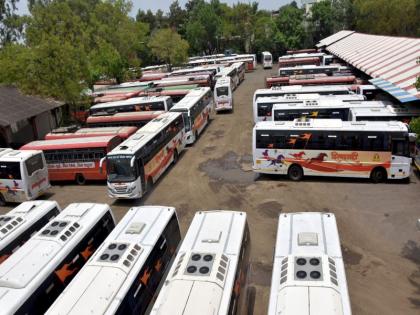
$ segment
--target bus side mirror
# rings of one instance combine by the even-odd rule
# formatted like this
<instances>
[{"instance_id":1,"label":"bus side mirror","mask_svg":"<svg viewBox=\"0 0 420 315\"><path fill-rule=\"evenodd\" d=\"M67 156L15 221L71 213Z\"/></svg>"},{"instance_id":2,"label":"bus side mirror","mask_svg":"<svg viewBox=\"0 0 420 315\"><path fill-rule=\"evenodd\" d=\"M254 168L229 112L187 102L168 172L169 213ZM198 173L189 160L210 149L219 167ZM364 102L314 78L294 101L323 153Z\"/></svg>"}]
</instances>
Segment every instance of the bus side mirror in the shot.
<instances>
[{"instance_id":1,"label":"bus side mirror","mask_svg":"<svg viewBox=\"0 0 420 315\"><path fill-rule=\"evenodd\" d=\"M135 161L135 157L134 155L130 161L130 165L133 169Z\"/></svg>"},{"instance_id":2,"label":"bus side mirror","mask_svg":"<svg viewBox=\"0 0 420 315\"><path fill-rule=\"evenodd\" d=\"M101 175L103 171L102 166L103 168L103 163L106 158L106 156L102 158L101 157L99 164L99 169Z\"/></svg>"}]
</instances>

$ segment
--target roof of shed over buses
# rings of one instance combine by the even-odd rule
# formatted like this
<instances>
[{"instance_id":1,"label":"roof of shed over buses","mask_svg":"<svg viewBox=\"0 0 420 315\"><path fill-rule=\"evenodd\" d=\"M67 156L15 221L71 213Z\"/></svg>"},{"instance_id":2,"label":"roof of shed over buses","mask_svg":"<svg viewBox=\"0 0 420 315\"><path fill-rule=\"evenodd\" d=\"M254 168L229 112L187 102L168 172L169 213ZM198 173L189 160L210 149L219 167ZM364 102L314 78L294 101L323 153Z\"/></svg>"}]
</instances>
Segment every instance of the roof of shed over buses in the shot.
<instances>
[{"instance_id":1,"label":"roof of shed over buses","mask_svg":"<svg viewBox=\"0 0 420 315\"><path fill-rule=\"evenodd\" d=\"M145 206L131 208L105 240L87 263L49 309L46 314L73 314L77 315L85 313L94 314L115 314L121 305L141 270L150 256L152 251L170 220L176 215L175 208L159 206ZM120 259L115 262L102 259L105 254L109 257L112 253L104 253L111 244L124 244L127 248L121 255ZM168 250L177 250L173 248Z\"/></svg>"},{"instance_id":2,"label":"roof of shed over buses","mask_svg":"<svg viewBox=\"0 0 420 315\"><path fill-rule=\"evenodd\" d=\"M175 315L211 315L216 314L220 315L228 314L234 281L243 239L247 226L246 220L247 216L245 212L215 210L213 211L201 211L196 213L189 228L153 308L151 314L155 315L159 314L164 315L168 314ZM195 253L203 257L201 261L196 263L193 257ZM224 275L220 271L219 264L227 266ZM188 272L187 268L198 265L193 272ZM213 256L208 261L204 259L204 255ZM199 272L204 267L209 268L203 272Z\"/></svg>"},{"instance_id":3,"label":"roof of shed over buses","mask_svg":"<svg viewBox=\"0 0 420 315\"><path fill-rule=\"evenodd\" d=\"M323 213L307 212L301 213L280 214L277 234L268 314L301 315L351 315L351 308L336 221L334 215L330 213Z\"/></svg>"},{"instance_id":4,"label":"roof of shed over buses","mask_svg":"<svg viewBox=\"0 0 420 315\"><path fill-rule=\"evenodd\" d=\"M4 215L0 215L0 252L8 245L20 236L45 215L55 208L60 212L60 207L56 201L47 201L41 200L39 201L27 201L22 203L18 206ZM6 226L6 224L11 226Z\"/></svg>"},{"instance_id":5,"label":"roof of shed over buses","mask_svg":"<svg viewBox=\"0 0 420 315\"><path fill-rule=\"evenodd\" d=\"M91 229L102 217L108 213L112 214L108 205L104 204L82 203L75 203L70 205L59 214L54 220L67 222L66 227L49 230L50 225L46 226L33 236L2 264L0 266L0 304L2 307L0 311L4 314L11 314L16 312L33 294L40 286L55 270L88 233ZM70 226L74 230L68 238L63 234L69 231ZM59 231L55 234L51 234L53 231ZM44 291L48 288L41 288Z\"/></svg>"},{"instance_id":6,"label":"roof of shed over buses","mask_svg":"<svg viewBox=\"0 0 420 315\"><path fill-rule=\"evenodd\" d=\"M134 134L129 138L123 142L110 152L106 156L115 155L125 155L129 154L133 155L150 140L169 123L173 121L183 114L174 112L165 112L160 115L141 128Z\"/></svg>"}]
</instances>

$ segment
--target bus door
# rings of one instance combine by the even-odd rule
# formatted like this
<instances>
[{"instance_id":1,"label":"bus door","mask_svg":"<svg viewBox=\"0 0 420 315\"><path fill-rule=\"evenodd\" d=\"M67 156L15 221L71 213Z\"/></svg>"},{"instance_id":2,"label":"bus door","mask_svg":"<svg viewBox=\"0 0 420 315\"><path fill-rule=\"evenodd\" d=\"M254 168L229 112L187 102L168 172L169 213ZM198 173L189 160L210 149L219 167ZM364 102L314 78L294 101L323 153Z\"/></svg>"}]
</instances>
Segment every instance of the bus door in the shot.
<instances>
[{"instance_id":1,"label":"bus door","mask_svg":"<svg viewBox=\"0 0 420 315\"><path fill-rule=\"evenodd\" d=\"M26 178L26 185L25 183L25 179L23 179L23 183L26 189L29 199L34 199L41 195L44 191L50 187L48 176L48 168L44 157L42 152L31 157L25 161L23 166L24 170L23 174Z\"/></svg>"},{"instance_id":2,"label":"bus door","mask_svg":"<svg viewBox=\"0 0 420 315\"><path fill-rule=\"evenodd\" d=\"M144 163L142 158L139 158L137 163L138 173L140 179L141 191L142 192L141 195L143 195L146 191L146 183L145 176Z\"/></svg>"},{"instance_id":3,"label":"bus door","mask_svg":"<svg viewBox=\"0 0 420 315\"><path fill-rule=\"evenodd\" d=\"M390 174L392 178L405 177L404 175L410 172L411 159L410 157L409 140L401 136L391 136L392 155L391 160L391 165Z\"/></svg>"}]
</instances>

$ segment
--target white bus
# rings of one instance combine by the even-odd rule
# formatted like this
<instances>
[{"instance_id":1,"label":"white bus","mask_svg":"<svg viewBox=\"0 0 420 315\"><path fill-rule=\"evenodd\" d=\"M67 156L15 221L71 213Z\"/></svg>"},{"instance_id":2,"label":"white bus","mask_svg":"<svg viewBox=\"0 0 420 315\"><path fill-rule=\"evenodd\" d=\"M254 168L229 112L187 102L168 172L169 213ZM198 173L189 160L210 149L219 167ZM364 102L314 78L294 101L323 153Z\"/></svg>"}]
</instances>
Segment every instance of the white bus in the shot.
<instances>
[{"instance_id":1,"label":"white bus","mask_svg":"<svg viewBox=\"0 0 420 315\"><path fill-rule=\"evenodd\" d=\"M0 216L0 264L6 260L11 255L20 247L35 233L39 230L62 211L56 201L28 201L22 203L18 206L6 214Z\"/></svg>"},{"instance_id":2,"label":"white bus","mask_svg":"<svg viewBox=\"0 0 420 315\"><path fill-rule=\"evenodd\" d=\"M214 108L214 100L210 88L206 87L193 89L179 102L169 111L172 112L179 112L183 114L185 124L186 138L186 144L193 144L198 138L210 120L210 116Z\"/></svg>"},{"instance_id":3,"label":"white bus","mask_svg":"<svg viewBox=\"0 0 420 315\"><path fill-rule=\"evenodd\" d=\"M175 209L170 207L156 206L144 206L131 208L91 258L50 308L46 314L75 314L145 314L160 289L162 281L166 275L176 253L181 238L180 231Z\"/></svg>"},{"instance_id":4,"label":"white bus","mask_svg":"<svg viewBox=\"0 0 420 315\"><path fill-rule=\"evenodd\" d=\"M272 54L270 52L264 51L263 53L262 51L262 55L263 67L264 69L269 68L271 69L273 65L273 61Z\"/></svg>"},{"instance_id":5,"label":"white bus","mask_svg":"<svg viewBox=\"0 0 420 315\"><path fill-rule=\"evenodd\" d=\"M217 79L214 91L215 107L216 112L228 110L231 111L233 110L233 102L232 81L230 77L222 77L222 78Z\"/></svg>"},{"instance_id":6,"label":"white bus","mask_svg":"<svg viewBox=\"0 0 420 315\"><path fill-rule=\"evenodd\" d=\"M68 206L58 216L33 236L4 262L0 266L0 313L5 314L43 314L66 287L108 235L115 225L113 216L108 204L76 203Z\"/></svg>"},{"instance_id":7,"label":"white bus","mask_svg":"<svg viewBox=\"0 0 420 315\"><path fill-rule=\"evenodd\" d=\"M240 82L238 71L236 67L230 66L228 67L226 67L222 68L220 72L216 75L215 74L215 79L216 81L223 77L229 77L232 79L233 89L236 89Z\"/></svg>"},{"instance_id":8,"label":"white bus","mask_svg":"<svg viewBox=\"0 0 420 315\"><path fill-rule=\"evenodd\" d=\"M0 148L0 206L5 205L6 202L21 202L35 199L46 192L50 187L50 183L48 177L48 169L45 158L42 151L27 150L14 150L7 148Z\"/></svg>"},{"instance_id":9,"label":"white bus","mask_svg":"<svg viewBox=\"0 0 420 315\"><path fill-rule=\"evenodd\" d=\"M323 213L307 212L305 213L296 213L280 214L279 219L275 249L273 269L270 294L268 315L275 315L279 314L286 315L351 315L351 307L337 226L334 214L330 213Z\"/></svg>"},{"instance_id":10,"label":"white bus","mask_svg":"<svg viewBox=\"0 0 420 315\"><path fill-rule=\"evenodd\" d=\"M182 114L178 113L167 112L154 119L139 130L135 134L115 148L102 159L100 165L106 160L108 194L111 198L124 199L136 199L140 198L148 191L150 191L153 185L171 164L175 164L178 160L179 156L185 147L185 132Z\"/></svg>"},{"instance_id":11,"label":"white bus","mask_svg":"<svg viewBox=\"0 0 420 315\"><path fill-rule=\"evenodd\" d=\"M256 109L256 100L261 97L265 97L282 96L288 95L288 97L293 97L298 94L309 94L332 95L336 95L355 94L350 90L350 86L346 85L330 85L310 86L294 85L289 86L282 86L274 87L267 89L258 89L254 92L253 101L253 108ZM254 109L254 118L256 113Z\"/></svg>"},{"instance_id":12,"label":"white bus","mask_svg":"<svg viewBox=\"0 0 420 315\"><path fill-rule=\"evenodd\" d=\"M253 132L253 168L255 172L270 174L287 174L291 180L301 180L304 175L347 177L370 178L374 182L382 182L388 179L403 179L409 177L411 161L409 149L409 133L407 125L401 122L346 122L336 119L296 119L292 121L280 121L260 122L255 125Z\"/></svg>"},{"instance_id":13,"label":"white bus","mask_svg":"<svg viewBox=\"0 0 420 315\"><path fill-rule=\"evenodd\" d=\"M145 96L143 97L135 97L124 100L104 103L96 104L90 108L90 115L107 115L115 113L123 112L146 111L169 111L173 104L171 97L167 96Z\"/></svg>"},{"instance_id":14,"label":"white bus","mask_svg":"<svg viewBox=\"0 0 420 315\"><path fill-rule=\"evenodd\" d=\"M294 104L298 105L309 104L315 105L317 103L326 102L331 104L335 102L339 103L346 102L354 102L359 103L365 100L364 96L360 95L353 94L331 95L321 95L318 93L307 94L288 94L280 96L275 96L261 97L256 100L254 108L253 107L254 121L255 123L259 121L266 121L273 120L272 113L273 106L276 104Z\"/></svg>"},{"instance_id":15,"label":"white bus","mask_svg":"<svg viewBox=\"0 0 420 315\"><path fill-rule=\"evenodd\" d=\"M282 77L287 76L298 75L321 74L333 75L337 73L346 73L351 72L350 68L345 66L337 65L320 66L314 65L300 65L293 67L282 67L278 69L278 75Z\"/></svg>"},{"instance_id":16,"label":"white bus","mask_svg":"<svg viewBox=\"0 0 420 315\"><path fill-rule=\"evenodd\" d=\"M222 315L242 313L245 307L247 274L250 245L250 239L247 221L247 216L245 212L225 211L201 211L196 213L184 239L177 255L155 303L152 310L151 314L156 315L180 315L215 314Z\"/></svg>"},{"instance_id":17,"label":"white bus","mask_svg":"<svg viewBox=\"0 0 420 315\"><path fill-rule=\"evenodd\" d=\"M381 108L353 108L350 113L352 121L366 121L364 120L373 121L385 121L396 120L401 121L406 123L410 123L411 119L420 116L420 108L416 106L411 106L402 104L388 105Z\"/></svg>"},{"instance_id":18,"label":"white bus","mask_svg":"<svg viewBox=\"0 0 420 315\"><path fill-rule=\"evenodd\" d=\"M346 121L352 121L351 112L354 109L362 109L366 108L379 109L385 108L388 103L381 101L359 101L345 100L341 99L342 96L331 97L329 96L325 96L317 100L306 100L302 103L282 103L273 105L272 116L272 120L277 121L288 121L303 117L310 118L339 119ZM347 95L350 96L361 96L359 95Z\"/></svg>"},{"instance_id":19,"label":"white bus","mask_svg":"<svg viewBox=\"0 0 420 315\"><path fill-rule=\"evenodd\" d=\"M244 62L236 62L231 65L231 66L236 68L238 73L239 82L240 84L243 80L244 82L246 70L246 66Z\"/></svg>"}]
</instances>

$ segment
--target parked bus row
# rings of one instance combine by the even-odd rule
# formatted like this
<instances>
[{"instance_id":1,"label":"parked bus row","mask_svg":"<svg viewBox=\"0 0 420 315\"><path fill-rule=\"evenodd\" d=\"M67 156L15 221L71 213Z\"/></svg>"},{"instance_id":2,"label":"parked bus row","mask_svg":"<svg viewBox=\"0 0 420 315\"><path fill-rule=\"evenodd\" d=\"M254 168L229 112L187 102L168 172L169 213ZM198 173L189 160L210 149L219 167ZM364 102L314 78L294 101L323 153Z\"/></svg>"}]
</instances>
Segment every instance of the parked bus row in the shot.
<instances>
[{"instance_id":1,"label":"parked bus row","mask_svg":"<svg viewBox=\"0 0 420 315\"><path fill-rule=\"evenodd\" d=\"M169 314L173 315L218 314L248 314L253 312L252 303L249 299L251 289L249 280L251 239L245 212L226 210L199 211L195 215L182 241L176 208L161 206L132 207L116 226L111 208L104 204L82 203L71 204L62 211L57 203L52 201L41 201L24 203L0 218L0 232L6 235L0 239L0 257L4 258L0 263L0 314ZM346 278L335 217L330 213L290 213L280 215L274 254L274 261L268 314L276 314L280 311L286 314L351 314ZM16 245L10 253L11 242ZM5 256L4 248L10 248Z\"/></svg>"}]
</instances>

